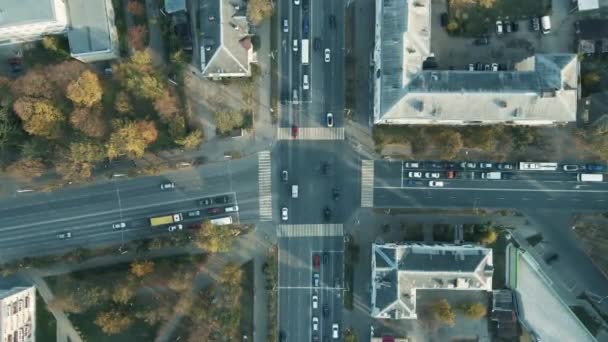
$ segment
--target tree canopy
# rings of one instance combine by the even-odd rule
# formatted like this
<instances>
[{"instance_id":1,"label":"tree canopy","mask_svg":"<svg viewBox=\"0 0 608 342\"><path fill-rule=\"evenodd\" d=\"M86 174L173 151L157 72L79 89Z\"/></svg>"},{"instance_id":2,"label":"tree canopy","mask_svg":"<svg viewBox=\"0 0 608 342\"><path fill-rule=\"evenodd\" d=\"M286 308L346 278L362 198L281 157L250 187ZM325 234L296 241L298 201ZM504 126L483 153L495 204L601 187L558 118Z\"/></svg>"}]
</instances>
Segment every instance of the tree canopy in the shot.
<instances>
[{"instance_id":1,"label":"tree canopy","mask_svg":"<svg viewBox=\"0 0 608 342\"><path fill-rule=\"evenodd\" d=\"M81 74L79 78L71 82L66 89L66 97L68 98L77 105L87 107L91 107L100 102L103 94L102 87L96 74L88 70L86 70Z\"/></svg>"},{"instance_id":2,"label":"tree canopy","mask_svg":"<svg viewBox=\"0 0 608 342\"><path fill-rule=\"evenodd\" d=\"M486 306L479 302L474 303L470 304L464 306L464 313L467 318L478 320L486 316L487 312L487 310Z\"/></svg>"},{"instance_id":3,"label":"tree canopy","mask_svg":"<svg viewBox=\"0 0 608 342\"><path fill-rule=\"evenodd\" d=\"M211 224L211 222L207 220L202 223L200 228L195 235L195 243L199 248L204 249L212 253L225 252L229 250L236 236L240 235L240 231L239 229L229 225L223 226L218 226Z\"/></svg>"},{"instance_id":4,"label":"tree canopy","mask_svg":"<svg viewBox=\"0 0 608 342\"><path fill-rule=\"evenodd\" d=\"M109 335L114 335L119 333L125 330L132 325L133 321L131 314L122 312L117 310L109 310L111 311L100 312L97 316L94 322L103 332Z\"/></svg>"},{"instance_id":5,"label":"tree canopy","mask_svg":"<svg viewBox=\"0 0 608 342\"><path fill-rule=\"evenodd\" d=\"M63 113L50 102L46 100L32 98L30 97L18 98L13 107L15 112L23 122L23 126L24 130L31 134L47 138L54 138L58 137L60 133L61 125L65 120Z\"/></svg>"},{"instance_id":6,"label":"tree canopy","mask_svg":"<svg viewBox=\"0 0 608 342\"><path fill-rule=\"evenodd\" d=\"M129 154L134 157L142 157L147 146L156 140L158 133L153 122L143 121L134 122L128 121L124 122L120 121L116 121L114 125L115 127L107 145L107 154L109 158L113 159L124 153Z\"/></svg>"},{"instance_id":7,"label":"tree canopy","mask_svg":"<svg viewBox=\"0 0 608 342\"><path fill-rule=\"evenodd\" d=\"M446 299L441 299L441 300L432 305L431 309L433 313L434 318L443 323L450 326L455 326L455 315L450 305Z\"/></svg>"}]
</instances>

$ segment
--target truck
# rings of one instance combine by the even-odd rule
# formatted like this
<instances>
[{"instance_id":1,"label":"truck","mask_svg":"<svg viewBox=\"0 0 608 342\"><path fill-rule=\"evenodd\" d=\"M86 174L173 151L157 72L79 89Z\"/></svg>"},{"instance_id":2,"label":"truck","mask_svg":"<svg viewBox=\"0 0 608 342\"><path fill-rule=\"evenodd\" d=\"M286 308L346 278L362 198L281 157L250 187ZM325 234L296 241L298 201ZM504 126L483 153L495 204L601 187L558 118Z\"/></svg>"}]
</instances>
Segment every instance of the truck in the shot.
<instances>
[{"instance_id":1,"label":"truck","mask_svg":"<svg viewBox=\"0 0 608 342\"><path fill-rule=\"evenodd\" d=\"M483 179L496 180L500 180L502 175L501 172L485 172L481 174L481 178Z\"/></svg>"},{"instance_id":2,"label":"truck","mask_svg":"<svg viewBox=\"0 0 608 342\"><path fill-rule=\"evenodd\" d=\"M578 181L583 182L603 182L604 180L604 175L602 174L590 174L580 173L582 174L578 174Z\"/></svg>"},{"instance_id":3,"label":"truck","mask_svg":"<svg viewBox=\"0 0 608 342\"><path fill-rule=\"evenodd\" d=\"M212 219L211 218L210 223L217 226L226 225L232 224L233 222L232 217L230 216L226 217Z\"/></svg>"},{"instance_id":4,"label":"truck","mask_svg":"<svg viewBox=\"0 0 608 342\"><path fill-rule=\"evenodd\" d=\"M173 214L161 216L154 217L150 218L150 225L153 226L157 226L169 224L182 221L184 216L180 213L177 214Z\"/></svg>"},{"instance_id":5,"label":"truck","mask_svg":"<svg viewBox=\"0 0 608 342\"><path fill-rule=\"evenodd\" d=\"M308 65L309 63L309 39L302 39L301 44L301 57L302 65Z\"/></svg>"}]
</instances>

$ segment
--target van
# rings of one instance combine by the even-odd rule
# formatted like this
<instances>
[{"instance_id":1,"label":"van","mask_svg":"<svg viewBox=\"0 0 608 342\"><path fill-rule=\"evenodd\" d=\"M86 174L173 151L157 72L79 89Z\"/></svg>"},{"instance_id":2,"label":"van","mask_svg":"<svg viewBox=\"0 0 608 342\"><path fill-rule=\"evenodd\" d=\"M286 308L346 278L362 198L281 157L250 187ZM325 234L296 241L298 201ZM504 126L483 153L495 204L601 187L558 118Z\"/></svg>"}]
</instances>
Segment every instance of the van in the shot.
<instances>
[{"instance_id":1,"label":"van","mask_svg":"<svg viewBox=\"0 0 608 342\"><path fill-rule=\"evenodd\" d=\"M298 198L298 185L292 185L292 198Z\"/></svg>"},{"instance_id":2,"label":"van","mask_svg":"<svg viewBox=\"0 0 608 342\"><path fill-rule=\"evenodd\" d=\"M603 182L604 180L603 174L579 174L578 177L578 181L583 182Z\"/></svg>"},{"instance_id":3,"label":"van","mask_svg":"<svg viewBox=\"0 0 608 342\"><path fill-rule=\"evenodd\" d=\"M542 32L543 34L547 34L550 33L551 29L551 24L550 17L548 16L544 16L542 17L541 18L541 24Z\"/></svg>"},{"instance_id":4,"label":"van","mask_svg":"<svg viewBox=\"0 0 608 342\"><path fill-rule=\"evenodd\" d=\"M305 74L303 76L303 88L304 90L308 90L309 88L309 81L308 76L309 75Z\"/></svg>"}]
</instances>

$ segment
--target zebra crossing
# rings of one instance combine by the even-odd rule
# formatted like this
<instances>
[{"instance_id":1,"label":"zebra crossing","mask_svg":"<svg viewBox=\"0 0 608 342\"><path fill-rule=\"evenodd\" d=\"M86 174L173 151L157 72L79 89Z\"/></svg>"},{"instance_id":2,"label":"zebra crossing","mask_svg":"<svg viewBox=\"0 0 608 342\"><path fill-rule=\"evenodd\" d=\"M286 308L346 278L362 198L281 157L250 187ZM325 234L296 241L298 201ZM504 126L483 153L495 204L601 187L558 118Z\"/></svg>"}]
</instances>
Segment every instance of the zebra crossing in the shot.
<instances>
[{"instance_id":1,"label":"zebra crossing","mask_svg":"<svg viewBox=\"0 0 608 342\"><path fill-rule=\"evenodd\" d=\"M277 140L282 140L344 140L345 136L345 132L344 127L303 127L298 129L298 133L296 139L292 135L292 128L287 127L277 127Z\"/></svg>"},{"instance_id":2,"label":"zebra crossing","mask_svg":"<svg viewBox=\"0 0 608 342\"><path fill-rule=\"evenodd\" d=\"M362 160L361 171L361 207L373 207L374 178L374 160Z\"/></svg>"},{"instance_id":3,"label":"zebra crossing","mask_svg":"<svg viewBox=\"0 0 608 342\"><path fill-rule=\"evenodd\" d=\"M305 237L328 236L343 236L343 224L302 224L296 225L284 224L278 226L277 235L279 238L284 237Z\"/></svg>"},{"instance_id":4,"label":"zebra crossing","mask_svg":"<svg viewBox=\"0 0 608 342\"><path fill-rule=\"evenodd\" d=\"M259 209L260 221L272 221L272 203L271 180L271 160L270 151L263 151L258 153L258 174L259 196Z\"/></svg>"}]
</instances>

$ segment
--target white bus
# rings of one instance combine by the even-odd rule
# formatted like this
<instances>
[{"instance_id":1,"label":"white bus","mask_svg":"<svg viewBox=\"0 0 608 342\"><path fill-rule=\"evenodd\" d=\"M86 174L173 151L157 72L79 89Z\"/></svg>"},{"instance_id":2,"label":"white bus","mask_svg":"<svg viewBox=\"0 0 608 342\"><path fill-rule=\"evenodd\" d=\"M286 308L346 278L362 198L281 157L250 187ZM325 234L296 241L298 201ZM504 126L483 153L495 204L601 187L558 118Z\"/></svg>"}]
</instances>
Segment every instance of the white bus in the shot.
<instances>
[{"instance_id":1,"label":"white bus","mask_svg":"<svg viewBox=\"0 0 608 342\"><path fill-rule=\"evenodd\" d=\"M558 169L558 163L548 162L520 162L519 165L519 170L532 171L554 171Z\"/></svg>"},{"instance_id":2,"label":"white bus","mask_svg":"<svg viewBox=\"0 0 608 342\"><path fill-rule=\"evenodd\" d=\"M301 44L301 54L302 64L304 65L308 65L309 63L309 40L307 39L302 39Z\"/></svg>"}]
</instances>

